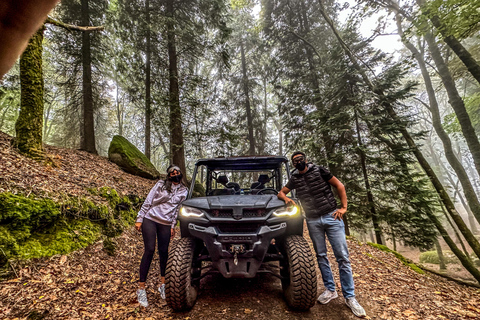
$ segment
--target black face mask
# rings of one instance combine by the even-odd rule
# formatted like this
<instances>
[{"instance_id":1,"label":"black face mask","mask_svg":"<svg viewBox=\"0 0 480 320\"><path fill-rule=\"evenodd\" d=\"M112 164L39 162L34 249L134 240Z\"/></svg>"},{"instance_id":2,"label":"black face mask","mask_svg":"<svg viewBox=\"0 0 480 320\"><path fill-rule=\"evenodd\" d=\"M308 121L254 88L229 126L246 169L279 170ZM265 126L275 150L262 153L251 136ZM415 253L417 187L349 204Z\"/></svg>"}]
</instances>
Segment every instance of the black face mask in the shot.
<instances>
[{"instance_id":1,"label":"black face mask","mask_svg":"<svg viewBox=\"0 0 480 320\"><path fill-rule=\"evenodd\" d=\"M299 171L303 171L306 167L306 162L304 161L299 161L301 162L297 162L295 165L295 168L299 170Z\"/></svg>"},{"instance_id":2,"label":"black face mask","mask_svg":"<svg viewBox=\"0 0 480 320\"><path fill-rule=\"evenodd\" d=\"M183 176L181 175L183 174L178 174L180 175L170 176L169 175L168 179L173 182L178 183L181 181Z\"/></svg>"}]
</instances>

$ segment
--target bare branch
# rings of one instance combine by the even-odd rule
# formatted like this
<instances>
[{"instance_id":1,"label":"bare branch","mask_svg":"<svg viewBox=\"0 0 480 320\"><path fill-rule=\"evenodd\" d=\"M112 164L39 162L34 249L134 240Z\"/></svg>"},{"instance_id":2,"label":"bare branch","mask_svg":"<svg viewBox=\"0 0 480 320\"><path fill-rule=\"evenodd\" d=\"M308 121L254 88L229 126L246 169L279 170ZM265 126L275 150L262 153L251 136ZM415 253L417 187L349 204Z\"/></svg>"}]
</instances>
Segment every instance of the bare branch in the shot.
<instances>
[{"instance_id":1,"label":"bare branch","mask_svg":"<svg viewBox=\"0 0 480 320\"><path fill-rule=\"evenodd\" d=\"M49 17L48 16L45 22L46 23L47 23L60 27L64 28L70 31L74 30L79 31L100 31L104 30L104 26L79 26L67 24Z\"/></svg>"}]
</instances>

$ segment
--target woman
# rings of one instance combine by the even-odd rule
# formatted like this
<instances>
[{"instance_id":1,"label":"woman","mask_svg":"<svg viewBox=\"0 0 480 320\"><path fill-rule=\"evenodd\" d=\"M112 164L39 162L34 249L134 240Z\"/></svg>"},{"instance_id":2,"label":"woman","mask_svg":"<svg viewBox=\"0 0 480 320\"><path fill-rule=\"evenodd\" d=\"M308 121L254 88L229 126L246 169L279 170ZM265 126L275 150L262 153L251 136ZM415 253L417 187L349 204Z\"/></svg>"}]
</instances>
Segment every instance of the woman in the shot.
<instances>
[{"instance_id":1,"label":"woman","mask_svg":"<svg viewBox=\"0 0 480 320\"><path fill-rule=\"evenodd\" d=\"M159 180L149 193L137 216L135 226L138 231L142 233L145 248L140 267L140 274L139 287L137 291L138 301L142 307L148 307L148 302L145 287L146 279L155 250L155 241L158 240L158 248L160 261L161 281L159 289L162 299L165 299L165 273L168 255L168 248L170 240L175 234L174 228L176 223L179 205L186 198L188 191L186 181L179 167L171 164L167 169L167 178L164 180Z\"/></svg>"}]
</instances>

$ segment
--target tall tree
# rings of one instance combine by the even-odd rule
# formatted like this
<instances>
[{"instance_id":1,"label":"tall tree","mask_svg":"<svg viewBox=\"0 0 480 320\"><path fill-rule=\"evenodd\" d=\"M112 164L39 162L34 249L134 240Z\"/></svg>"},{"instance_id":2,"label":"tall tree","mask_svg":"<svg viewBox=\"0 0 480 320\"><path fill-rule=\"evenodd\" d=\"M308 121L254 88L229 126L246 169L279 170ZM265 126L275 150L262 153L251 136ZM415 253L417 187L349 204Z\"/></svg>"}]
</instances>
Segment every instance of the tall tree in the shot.
<instances>
[{"instance_id":1,"label":"tall tree","mask_svg":"<svg viewBox=\"0 0 480 320\"><path fill-rule=\"evenodd\" d=\"M45 26L43 24L29 41L27 47L21 56L20 61L21 100L20 112L15 124L16 136L15 144L21 152L33 158L39 159L43 159L42 133L44 105L44 83L42 65L43 42Z\"/></svg>"},{"instance_id":2,"label":"tall tree","mask_svg":"<svg viewBox=\"0 0 480 320\"><path fill-rule=\"evenodd\" d=\"M457 225L467 241L477 255L480 253L480 244L465 224L461 217L456 210L452 202L438 178L428 163L404 125L400 130L402 135L415 155L419 163L425 171L450 215ZM322 8L321 13L329 25L346 54L354 66L361 76L363 82L370 90L380 97L381 104L385 107L392 120L400 122L395 110L389 101L385 96L381 87L378 87L373 84L365 71L360 65L357 59L348 46L343 40L333 22L326 13L324 9L322 0L318 0Z\"/></svg>"},{"instance_id":3,"label":"tall tree","mask_svg":"<svg viewBox=\"0 0 480 320\"><path fill-rule=\"evenodd\" d=\"M146 56L145 71L145 154L148 159L152 158L151 157L151 81L150 77L151 73L151 34L150 30L151 26L150 13L150 0L145 0L145 12L146 34L146 43L145 52Z\"/></svg>"},{"instance_id":4,"label":"tall tree","mask_svg":"<svg viewBox=\"0 0 480 320\"><path fill-rule=\"evenodd\" d=\"M166 3L167 31L167 42L169 62L168 68L169 72L169 79L170 85L169 89L170 125L170 149L172 162L180 167L181 171L186 173L185 166L185 150L182 125L182 113L180 105L180 100L178 65L176 44L175 21L174 13L175 9L174 0L167 0Z\"/></svg>"},{"instance_id":5,"label":"tall tree","mask_svg":"<svg viewBox=\"0 0 480 320\"><path fill-rule=\"evenodd\" d=\"M246 61L245 56L244 44L242 43L240 44L241 56L241 63L243 79L243 90L245 102L245 107L247 118L248 138L249 144L249 148L248 155L255 155L255 143L253 131L253 123L251 107L250 102L249 81L248 77Z\"/></svg>"},{"instance_id":6,"label":"tall tree","mask_svg":"<svg viewBox=\"0 0 480 320\"><path fill-rule=\"evenodd\" d=\"M83 80L82 84L83 98L83 123L82 132L81 149L94 154L97 154L95 142L94 102L93 101L92 81L91 58L90 33L89 31L82 31L82 60ZM90 26L90 17L88 0L81 0L82 26Z\"/></svg>"}]
</instances>

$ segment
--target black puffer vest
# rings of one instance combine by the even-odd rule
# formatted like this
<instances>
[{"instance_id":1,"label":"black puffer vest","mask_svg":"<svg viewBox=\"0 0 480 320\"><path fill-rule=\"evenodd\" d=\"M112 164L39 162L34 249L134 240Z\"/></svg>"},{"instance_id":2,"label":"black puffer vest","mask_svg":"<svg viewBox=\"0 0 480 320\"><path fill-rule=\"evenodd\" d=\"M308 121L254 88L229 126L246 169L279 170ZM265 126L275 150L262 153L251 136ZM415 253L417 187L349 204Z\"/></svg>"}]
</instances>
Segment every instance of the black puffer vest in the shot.
<instances>
[{"instance_id":1,"label":"black puffer vest","mask_svg":"<svg viewBox=\"0 0 480 320\"><path fill-rule=\"evenodd\" d=\"M296 193L305 212L307 218L316 218L333 211L337 208L337 204L329 183L325 181L321 175L320 170L318 166L309 164L309 170L304 174L299 174L298 170L294 170L291 177L292 181L296 187Z\"/></svg>"}]
</instances>

